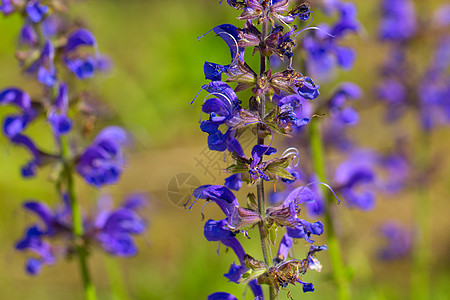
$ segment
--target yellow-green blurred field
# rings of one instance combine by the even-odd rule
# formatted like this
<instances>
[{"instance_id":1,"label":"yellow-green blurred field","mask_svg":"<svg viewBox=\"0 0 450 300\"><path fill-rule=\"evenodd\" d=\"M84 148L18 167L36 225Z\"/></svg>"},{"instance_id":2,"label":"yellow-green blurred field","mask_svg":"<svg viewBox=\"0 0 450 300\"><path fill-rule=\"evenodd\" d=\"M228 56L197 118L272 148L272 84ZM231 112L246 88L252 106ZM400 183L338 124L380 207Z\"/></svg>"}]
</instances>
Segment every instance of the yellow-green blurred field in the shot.
<instances>
[{"instance_id":1,"label":"yellow-green blurred field","mask_svg":"<svg viewBox=\"0 0 450 300\"><path fill-rule=\"evenodd\" d=\"M203 225L198 204L191 213L168 200L167 187L170 180L179 173L192 173L204 184L221 184L225 176L215 167L209 168L213 175L204 172L197 162L206 148L206 136L199 128L201 96L191 109L189 104L204 82L202 66L205 60L226 63L229 59L229 51L220 39L211 34L198 41L197 37L220 23L242 24L236 19L236 12L224 3L220 7L217 0L126 1L110 0L78 1L73 7L73 17L82 18L98 39L101 52L110 56L115 66L110 74L98 77L79 87L97 92L113 113L107 122L121 125L131 131L135 138L134 147L129 151L126 170L120 184L104 189L118 201L129 192L140 191L150 194L150 206L144 213L149 223L149 229L144 238L138 238L139 255L133 258L110 259L98 248L89 259L100 299L114 299L111 290L122 288L115 281L113 265L120 270L130 299L144 300L157 299L204 299L215 291L226 291L242 298L243 287L227 281L223 275L236 258L232 252L216 254L217 243L208 242L203 236ZM25 255L14 250L14 245L27 225L34 221L33 216L24 213L20 204L25 200L34 199L57 203L57 194L52 184L47 180L50 170L43 170L35 179L23 180L18 169L28 156L27 152L10 144L0 135L0 299L23 300L82 299L81 284L76 261L59 261L53 266L45 266L39 276L31 277L24 272ZM395 218L406 224L412 223L412 198L417 196L413 189L391 198L379 197L375 211L362 212L339 207L339 232L346 261L351 267L353 299L409 299L410 265L407 259L387 263L376 260L376 252L382 244L377 231L382 220ZM376 69L386 49L375 41L378 1L357 1L359 17L364 26L363 34L349 38L346 42L359 50L356 65L352 71L339 73L335 81L352 80L363 87L366 99L361 101L361 124L351 132L367 147L385 148L394 143L390 138L393 133L383 125L381 106L365 104L374 100L372 89L377 77ZM434 300L450 299L450 218L448 214L450 210L450 132L448 128L441 128L433 133L429 147L432 153L441 159L435 177L429 188L430 199L432 242L429 246L432 254L431 271ZM32 93L37 88L22 77L14 57L16 38L21 22L17 15L6 18L0 16L0 87L19 86ZM334 292L326 252L317 255L324 267L321 273L308 273L304 278L315 283L315 293L303 294L300 287L291 287L294 299L333 299ZM77 178L77 188L85 208L94 207L100 192ZM43 123L33 127L31 134L40 137L35 141L44 147L50 144L51 136L39 132L47 125ZM241 239L247 252L258 253L259 237L254 235L251 240ZM412 115L401 124L399 131L417 127ZM206 218L220 217L220 211L211 205L205 208ZM429 9L443 2L429 0ZM295 248L299 253L306 250L300 242ZM0 117L11 110L1 106ZM286 299L286 291L281 291L280 299ZM317 240L326 244L326 235ZM253 298L249 290L244 299ZM323 84L325 94L330 85ZM324 20L323 16L317 16L317 20Z\"/></svg>"}]
</instances>

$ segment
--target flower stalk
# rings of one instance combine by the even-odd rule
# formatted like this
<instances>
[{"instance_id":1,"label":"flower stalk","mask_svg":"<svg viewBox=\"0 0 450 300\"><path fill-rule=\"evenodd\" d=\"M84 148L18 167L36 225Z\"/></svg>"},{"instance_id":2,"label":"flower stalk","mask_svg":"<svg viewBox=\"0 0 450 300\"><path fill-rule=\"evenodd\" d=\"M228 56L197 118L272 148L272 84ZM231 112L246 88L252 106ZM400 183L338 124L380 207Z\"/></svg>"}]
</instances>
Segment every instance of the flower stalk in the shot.
<instances>
[{"instance_id":1,"label":"flower stalk","mask_svg":"<svg viewBox=\"0 0 450 300\"><path fill-rule=\"evenodd\" d=\"M76 196L73 175L73 166L71 160L71 154L69 141L67 136L62 136L61 141L62 156L64 163L64 170L65 168L64 176L66 177L67 191L71 206L72 213L73 235L74 235L76 251L78 256L80 271L84 289L85 300L97 300L95 288L91 279L87 261L87 252L86 245L83 238L84 233L82 213L80 204Z\"/></svg>"},{"instance_id":2,"label":"flower stalk","mask_svg":"<svg viewBox=\"0 0 450 300\"><path fill-rule=\"evenodd\" d=\"M417 222L415 227L416 231L413 248L412 257L411 290L411 299L423 300L430 299L430 274L429 270L430 260L430 255L429 248L431 243L430 238L430 224L429 220L430 216L430 195L424 184L419 184L416 191L416 197L414 197L413 208L414 220ZM420 144L421 148L418 152L416 159L416 167L419 172L419 176L424 177L426 183L427 171L430 163L429 146L430 148L429 133L424 130L420 130Z\"/></svg>"},{"instance_id":3,"label":"flower stalk","mask_svg":"<svg viewBox=\"0 0 450 300\"><path fill-rule=\"evenodd\" d=\"M337 289L337 299L342 300L350 299L350 292L349 288L348 275L345 268L340 248L339 241L335 231L335 220L332 211L332 206L335 200L332 194L327 190L323 189L322 192L324 195L326 200L325 219L325 229L327 233L327 248L332 268L333 279ZM313 160L313 166L320 182L327 182L324 151L319 120L316 120L309 123L310 141Z\"/></svg>"},{"instance_id":4,"label":"flower stalk","mask_svg":"<svg viewBox=\"0 0 450 300\"><path fill-rule=\"evenodd\" d=\"M261 246L264 260L267 266L272 265L272 257L270 247L270 243L267 236L267 233L264 227L264 223L260 222L259 226L259 230L261 242ZM257 196L258 210L260 215L262 219L264 219L266 207L265 206L264 180L260 179L257 184ZM258 105L258 109L259 117L264 121L265 113L265 96L264 94L259 97ZM262 76L266 70L266 57L262 51L260 51L260 76ZM262 36L261 49L265 48L263 44L267 34L267 20L268 19L264 18L262 26ZM270 285L269 288L269 299L273 300L277 299L277 293L274 287ZM264 145L265 137L258 134L257 138L257 145ZM258 133L263 130L261 130L264 125L260 124L258 126Z\"/></svg>"}]
</instances>

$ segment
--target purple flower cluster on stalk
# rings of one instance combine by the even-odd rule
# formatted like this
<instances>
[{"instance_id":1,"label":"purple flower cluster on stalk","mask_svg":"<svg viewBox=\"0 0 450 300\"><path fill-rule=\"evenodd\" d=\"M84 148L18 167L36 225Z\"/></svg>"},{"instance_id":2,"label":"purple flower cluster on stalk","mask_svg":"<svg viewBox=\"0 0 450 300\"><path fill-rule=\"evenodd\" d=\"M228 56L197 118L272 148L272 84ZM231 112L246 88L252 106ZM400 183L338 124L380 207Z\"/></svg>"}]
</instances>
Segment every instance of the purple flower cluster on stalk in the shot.
<instances>
[{"instance_id":1,"label":"purple flower cluster on stalk","mask_svg":"<svg viewBox=\"0 0 450 300\"><path fill-rule=\"evenodd\" d=\"M271 145L264 145L264 138L273 139L275 133L286 135L307 125L311 117L306 115L304 108L309 100L313 100L319 96L319 86L309 77L292 69L292 61L297 37L310 27L299 30L301 24L312 19L313 14L308 3L291 6L288 0L268 1L247 0L243 1L228 0L227 4L241 12L238 19L246 22L242 28L229 24L218 25L211 30L226 43L230 51L231 59L229 64L219 64L207 61L204 65L205 80L211 80L200 89L208 93L202 106L202 112L208 115L208 119L201 121L200 129L208 134L207 141L210 150L230 153L234 163L223 171L230 173L224 185L204 185L197 188L186 205L190 208L200 199L216 203L226 217L220 221L208 220L203 228L206 240L218 242L233 250L239 263L232 263L228 272L224 276L233 282L250 285L256 299L265 299L260 285L270 285L270 300L282 289L286 289L292 284L301 283L304 292L314 292L314 284L302 281L302 276L310 269L321 271L321 266L315 255L318 251L326 250L326 246L314 246L315 238L324 232L323 225L320 221L310 222L300 218L301 208L317 201L315 193L306 185L296 188L277 205L265 208L263 182L283 181L290 182L296 181L296 172L290 172L291 166L298 164L299 154L297 149L288 149L278 157L272 157L278 150ZM258 260L245 251L238 237L242 232L244 236L249 236L249 231L255 227L259 228L263 250L263 260ZM302 239L311 246L305 259L295 259L290 252L294 239ZM239 190L244 183L257 187L258 194L248 193L247 206L243 206L231 190ZM258 141L252 148L249 157L239 140L247 132L253 133ZM250 48L261 57L259 74L246 62L246 54ZM276 57L286 62L287 67L279 72L265 67L271 57ZM281 240L277 257L270 257L270 248L278 242L276 231L284 227L286 232ZM223 292L210 294L209 299L237 299L233 295ZM250 89L253 95L248 101L243 101L237 93Z\"/></svg>"},{"instance_id":2,"label":"purple flower cluster on stalk","mask_svg":"<svg viewBox=\"0 0 450 300\"><path fill-rule=\"evenodd\" d=\"M16 247L17 251L25 251L34 255L26 261L26 271L33 276L40 273L42 266L46 264L54 264L57 258L69 256L75 252L75 242L73 235L72 212L68 197L64 194L62 206L53 211L44 203L36 201L29 201L24 203L24 208L38 217L39 221L26 229L23 238L17 242ZM137 249L133 240L133 235L142 233L146 227L145 221L136 213L145 203L145 198L139 195L130 195L121 206L113 210L106 208L97 212L97 217L84 218L83 225L85 229L84 241L87 245L100 247L109 254L126 257L137 254Z\"/></svg>"},{"instance_id":3,"label":"purple flower cluster on stalk","mask_svg":"<svg viewBox=\"0 0 450 300\"><path fill-rule=\"evenodd\" d=\"M57 1L47 1L31 0L27 1L3 0L0 6L0 12L5 16L15 13L23 16L23 24L19 36L19 47L16 54L21 68L28 78L39 83L43 91L40 96L31 96L25 91L17 87L9 87L0 91L0 105L14 106L16 111L3 119L3 133L12 144L27 149L32 158L21 167L22 176L28 178L35 176L39 169L51 164L57 172L52 178L61 198L60 204L53 209L43 202L31 201L24 202L24 208L38 217L39 221L26 229L23 237L16 244L16 250L32 254L26 264L26 271L33 275L40 273L42 266L55 263L58 258L77 255L80 261L86 298L90 300L95 299L95 293L88 287L91 285L86 260L89 248L98 247L113 256L128 257L137 253L134 237L146 231L146 222L138 213L147 201L143 195L134 195L127 198L122 205L114 209L103 200L99 201L100 207L96 213L89 212L83 213L75 193L74 184L74 174L78 173L86 183L99 189L118 182L125 166L123 148L130 140L129 134L122 127L112 126L94 130L98 132L91 142L78 143L91 132L82 127L88 124L80 109L83 99L68 83L74 80L85 80L91 78L98 71L106 71L109 67L109 60L100 54L96 39L91 32L72 23L66 14L66 2L63 6ZM43 150L26 131L39 119L45 119L55 142L54 150Z\"/></svg>"}]
</instances>

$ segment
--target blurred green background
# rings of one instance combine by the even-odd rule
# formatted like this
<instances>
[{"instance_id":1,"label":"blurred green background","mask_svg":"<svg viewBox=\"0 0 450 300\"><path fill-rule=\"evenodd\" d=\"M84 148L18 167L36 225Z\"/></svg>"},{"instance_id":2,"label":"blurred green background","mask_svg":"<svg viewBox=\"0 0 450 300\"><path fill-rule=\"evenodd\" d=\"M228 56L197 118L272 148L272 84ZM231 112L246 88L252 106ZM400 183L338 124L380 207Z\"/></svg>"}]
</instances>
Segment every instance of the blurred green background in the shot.
<instances>
[{"instance_id":1,"label":"blurred green background","mask_svg":"<svg viewBox=\"0 0 450 300\"><path fill-rule=\"evenodd\" d=\"M222 156L207 151L205 134L200 131L198 122L203 95L190 108L189 103L204 83L202 66L205 60L227 64L230 53L221 39L211 34L198 41L197 37L220 23L242 24L235 19L236 11L226 5L219 6L217 1L143 1L96 0L77 2L73 7L73 15L82 18L97 38L101 52L111 57L114 65L111 74L99 76L82 87L96 92L114 113L107 122L125 126L135 137L135 146L129 152L126 170L120 183L103 191L113 194L118 203L129 192L140 191L150 194L150 207L143 212L149 222L149 229L144 238L137 238L140 251L137 257L115 260L124 280L131 299L205 299L208 294L218 291L227 291L241 298L243 287L229 282L223 275L236 258L232 251L216 253L217 243L207 242L203 235L203 225L198 204L190 213L169 199L167 192L169 182L179 173L193 174L203 184L221 184L225 176L219 170L227 165L221 161ZM36 199L55 204L58 200L54 187L47 179L50 171L43 171L33 180L23 180L18 169L28 156L28 152L10 145L2 135L0 141L0 192L2 196L0 214L0 299L82 299L81 285L76 262L59 261L53 266L46 266L38 277L29 277L24 271L25 255L14 250L14 244L22 234L25 227L36 219L24 213L20 206L24 200ZM383 244L376 231L382 220L395 218L408 225L413 222L411 204L415 191L407 191L387 199L380 197L375 210L366 213L339 207L340 231L345 260L351 266L353 299L407 299L409 291L410 265L407 259L387 263L376 260L376 252ZM352 80L363 87L366 95L361 104L361 124L351 131L364 146L384 149L395 142L389 138L393 132L383 126L381 106L363 104L373 98L372 88L377 78L377 66L382 60L386 47L375 42L378 1L357 1L360 19L364 27L362 35L349 37L345 43L357 48L358 56L355 67L351 72L339 72L336 81ZM429 187L432 219L432 271L433 299L448 299L450 292L450 245L449 224L450 166L448 157L450 134L447 129L439 129L433 133L429 147L441 160L435 179ZM16 39L21 23L17 15L6 18L0 16L0 87L19 86L32 93L37 88L22 77L14 57ZM315 293L302 294L301 287L290 287L294 299L332 299L334 292L326 252L317 255L324 267L321 273L310 272L303 278L315 284ZM90 263L100 299L114 299L111 293L112 280L103 251L94 251ZM78 177L77 189L86 208L93 207L101 192L85 185ZM46 135L46 124L35 125L30 131L40 145L48 145L51 137ZM259 256L258 237L253 234L251 240L242 239L245 251ZM415 120L411 115L396 129L414 136ZM221 218L219 210L212 205L205 209L206 218ZM295 248L296 253L303 253L307 248L300 242ZM333 84L320 83L324 96ZM428 1L429 10L444 1ZM10 111L2 107L0 117ZM251 292L247 291L245 299L252 299ZM326 244L326 235L317 240ZM431 57L425 48L421 55ZM287 292L282 290L280 299L284 299ZM213 163L206 163L211 154ZM207 172L200 164L206 164ZM316 20L325 20L319 15Z\"/></svg>"}]
</instances>

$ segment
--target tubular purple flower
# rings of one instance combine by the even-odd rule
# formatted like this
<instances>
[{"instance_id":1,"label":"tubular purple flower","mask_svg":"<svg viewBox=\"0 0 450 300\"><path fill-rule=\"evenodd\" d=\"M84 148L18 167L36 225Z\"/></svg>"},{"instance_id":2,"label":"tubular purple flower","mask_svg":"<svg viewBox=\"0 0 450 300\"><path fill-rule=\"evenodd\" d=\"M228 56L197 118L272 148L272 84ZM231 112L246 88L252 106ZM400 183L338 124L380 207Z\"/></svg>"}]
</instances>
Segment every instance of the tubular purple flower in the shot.
<instances>
[{"instance_id":1,"label":"tubular purple flower","mask_svg":"<svg viewBox=\"0 0 450 300\"><path fill-rule=\"evenodd\" d=\"M36 46L38 42L38 37L36 32L32 26L33 25L27 24L22 27L22 28L19 39L20 43L23 44L30 46Z\"/></svg>"},{"instance_id":2,"label":"tubular purple flower","mask_svg":"<svg viewBox=\"0 0 450 300\"><path fill-rule=\"evenodd\" d=\"M44 45L41 51L40 57L36 61L32 63L30 67L26 69L27 73L35 75L39 81L46 86L51 87L55 85L57 81L56 75L56 69L54 65L54 61L55 51L54 47L50 40L46 40Z\"/></svg>"},{"instance_id":3,"label":"tubular purple flower","mask_svg":"<svg viewBox=\"0 0 450 300\"><path fill-rule=\"evenodd\" d=\"M392 260L399 259L405 257L411 253L413 242L413 236L412 231L400 225L395 222L390 221L383 224L380 229L380 233L387 241L386 245L378 251L378 255L380 259L387 260Z\"/></svg>"},{"instance_id":4,"label":"tubular purple flower","mask_svg":"<svg viewBox=\"0 0 450 300\"><path fill-rule=\"evenodd\" d=\"M282 239L281 239L276 259L278 263L279 263L286 260L288 256L288 254L291 248L292 248L293 242L292 238L287 234L284 234Z\"/></svg>"},{"instance_id":5,"label":"tubular purple flower","mask_svg":"<svg viewBox=\"0 0 450 300\"><path fill-rule=\"evenodd\" d=\"M135 255L138 252L133 239L133 235L140 234L144 232L146 228L146 222L135 212L140 209L145 203L145 199L141 196L135 196L126 199L124 203L119 207L112 211L100 211L95 220L95 237L105 251L116 256L127 257Z\"/></svg>"},{"instance_id":6,"label":"tubular purple flower","mask_svg":"<svg viewBox=\"0 0 450 300\"><path fill-rule=\"evenodd\" d=\"M84 79L92 77L96 69L97 70L103 70L101 69L103 59L98 52L98 48L95 37L92 34L92 33L85 29L78 29L69 36L66 45L64 49L64 61L69 69L80 79ZM95 56L87 54L82 55L78 50L83 47L89 47L93 48L95 52Z\"/></svg>"},{"instance_id":7,"label":"tubular purple flower","mask_svg":"<svg viewBox=\"0 0 450 300\"><path fill-rule=\"evenodd\" d=\"M393 40L391 41L399 40L399 41L407 39L411 37L415 34L417 25L416 22L416 16L413 3L409 0L384 0L381 5L381 12L382 20L379 26L379 35L382 40Z\"/></svg>"},{"instance_id":8,"label":"tubular purple flower","mask_svg":"<svg viewBox=\"0 0 450 300\"><path fill-rule=\"evenodd\" d=\"M44 5L42 5L40 0L29 0L25 6L25 10L29 18L32 22L37 23L41 21L44 17L44 16L48 11L48 6Z\"/></svg>"},{"instance_id":9,"label":"tubular purple flower","mask_svg":"<svg viewBox=\"0 0 450 300\"><path fill-rule=\"evenodd\" d=\"M53 129L54 135L58 136L67 134L72 128L72 120L67 116L68 108L68 94L67 85L64 83L60 83L58 95L53 106L49 110L47 118L51 125Z\"/></svg>"},{"instance_id":10,"label":"tubular purple flower","mask_svg":"<svg viewBox=\"0 0 450 300\"><path fill-rule=\"evenodd\" d=\"M243 59L244 48L238 46L238 42L240 38L237 28L231 24L222 24L213 28L212 30L225 41L228 46L230 50L231 58L231 63L227 65L221 65L205 61L204 68L205 78L214 81L220 81L223 73L228 71L228 69L235 67L238 59L244 60Z\"/></svg>"},{"instance_id":11,"label":"tubular purple flower","mask_svg":"<svg viewBox=\"0 0 450 300\"><path fill-rule=\"evenodd\" d=\"M85 150L76 161L76 171L84 178L86 182L98 188L104 185L113 184L117 182L122 172L124 162L122 151L122 147L127 141L127 134L122 128L115 126L110 126L105 128L99 133L90 146L85 149Z\"/></svg>"},{"instance_id":12,"label":"tubular purple flower","mask_svg":"<svg viewBox=\"0 0 450 300\"><path fill-rule=\"evenodd\" d=\"M0 12L1 12L6 16L14 12L15 8L12 4L11 1L12 0L2 0L2 3L0 5Z\"/></svg>"}]
</instances>

